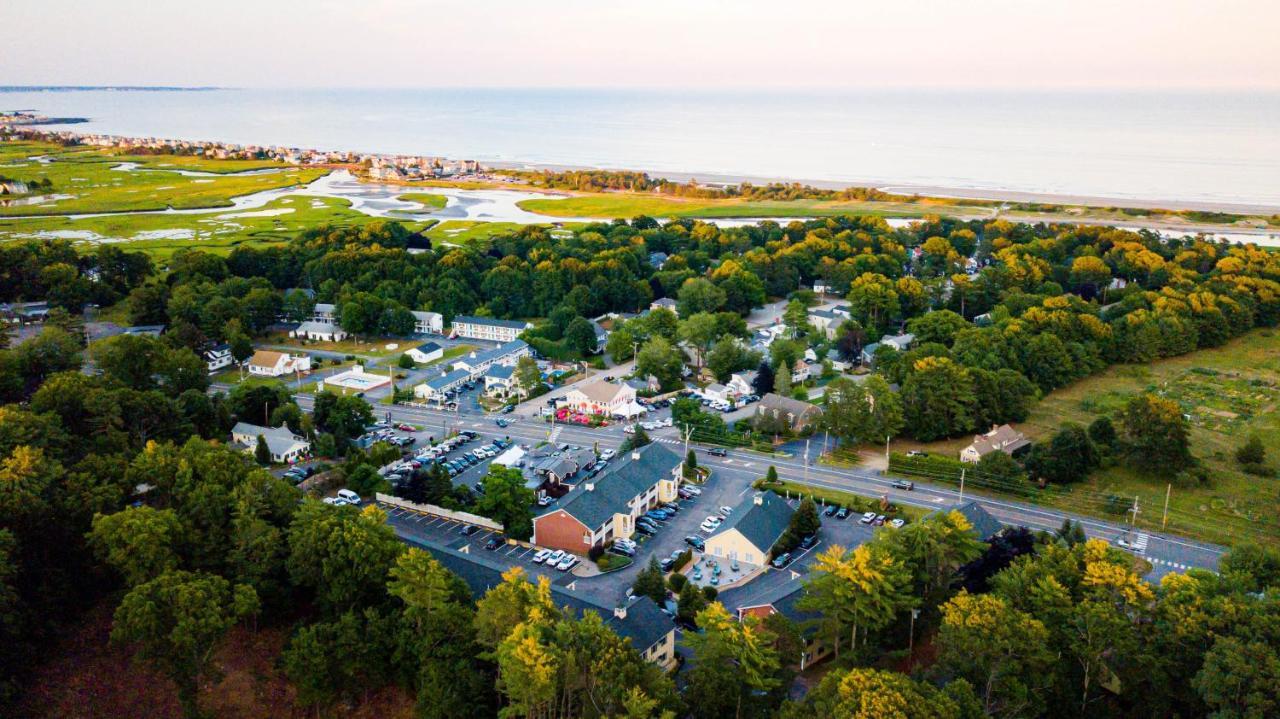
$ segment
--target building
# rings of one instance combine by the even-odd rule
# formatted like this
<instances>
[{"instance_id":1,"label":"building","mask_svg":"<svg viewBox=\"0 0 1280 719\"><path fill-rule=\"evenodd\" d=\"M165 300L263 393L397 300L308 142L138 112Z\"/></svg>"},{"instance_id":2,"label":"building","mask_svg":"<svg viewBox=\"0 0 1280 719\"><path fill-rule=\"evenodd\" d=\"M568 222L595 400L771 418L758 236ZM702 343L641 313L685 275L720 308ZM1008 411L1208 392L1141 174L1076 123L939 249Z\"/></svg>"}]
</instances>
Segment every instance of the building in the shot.
<instances>
[{"instance_id":1,"label":"building","mask_svg":"<svg viewBox=\"0 0 1280 719\"><path fill-rule=\"evenodd\" d=\"M555 606L566 608L579 617L589 612L596 613L610 629L629 642L642 658L668 671L676 667L676 649L675 626L670 617L664 613L648 597L633 597L614 607L605 606L586 599L557 584L552 584L550 589ZM406 542L419 546L428 551L447 569L465 582L475 598L479 598L503 582L502 575L506 568L490 559L482 552L464 552L415 539L401 538Z\"/></svg>"},{"instance_id":2,"label":"building","mask_svg":"<svg viewBox=\"0 0 1280 719\"><path fill-rule=\"evenodd\" d=\"M232 429L232 441L241 446L248 453L256 452L259 435L265 440L273 463L290 463L302 458L310 452L310 443L300 436L294 434L286 425L276 428L254 425L239 421Z\"/></svg>"},{"instance_id":3,"label":"building","mask_svg":"<svg viewBox=\"0 0 1280 719\"><path fill-rule=\"evenodd\" d=\"M791 432L798 433L811 426L822 415L822 409L810 403L768 392L757 405L756 412L752 422L770 421L775 423L780 419Z\"/></svg>"},{"instance_id":4,"label":"building","mask_svg":"<svg viewBox=\"0 0 1280 719\"><path fill-rule=\"evenodd\" d=\"M447 399L447 395L471 380L471 376L466 370L453 370L416 386L413 391L416 398L442 402Z\"/></svg>"},{"instance_id":5,"label":"building","mask_svg":"<svg viewBox=\"0 0 1280 719\"><path fill-rule=\"evenodd\" d=\"M347 337L348 333L333 322L325 321L310 320L301 323L289 333L291 337L314 341L333 342L339 342Z\"/></svg>"},{"instance_id":6,"label":"building","mask_svg":"<svg viewBox=\"0 0 1280 719\"><path fill-rule=\"evenodd\" d=\"M726 384L727 389L735 397L740 397L750 395L755 393L754 384L758 375L757 370L733 373Z\"/></svg>"},{"instance_id":7,"label":"building","mask_svg":"<svg viewBox=\"0 0 1280 719\"><path fill-rule=\"evenodd\" d=\"M421 311L412 311L415 321L415 332L421 334L442 334L443 330L443 317L440 313Z\"/></svg>"},{"instance_id":8,"label":"building","mask_svg":"<svg viewBox=\"0 0 1280 719\"><path fill-rule=\"evenodd\" d=\"M817 625L821 617L817 612L802 610L798 607L799 600L804 596L804 584L796 581L767 582L762 579L732 593L728 593L723 601L734 610L740 622L748 616L761 620L775 613L786 616L798 625L804 645L797 668L801 671L832 654L832 648L823 641Z\"/></svg>"},{"instance_id":9,"label":"building","mask_svg":"<svg viewBox=\"0 0 1280 719\"><path fill-rule=\"evenodd\" d=\"M247 367L251 375L277 377L293 373L304 372L309 372L311 368L310 355L292 355L287 353L269 350L257 350L247 363Z\"/></svg>"},{"instance_id":10,"label":"building","mask_svg":"<svg viewBox=\"0 0 1280 719\"><path fill-rule=\"evenodd\" d=\"M809 364L803 360L797 359L793 366L791 374L791 381L796 384L804 383L810 379L812 375L811 369Z\"/></svg>"},{"instance_id":11,"label":"building","mask_svg":"<svg viewBox=\"0 0 1280 719\"><path fill-rule=\"evenodd\" d=\"M406 353L415 363L423 364L442 359L444 355L444 349L438 344L434 342L426 342L408 350Z\"/></svg>"},{"instance_id":12,"label":"building","mask_svg":"<svg viewBox=\"0 0 1280 719\"><path fill-rule=\"evenodd\" d=\"M1011 456L1020 451L1030 446L1030 441L1022 434L1007 424L993 427L988 433L981 435L975 435L972 443L960 451L960 458L962 462L975 463L980 461L982 457L996 451L1001 451Z\"/></svg>"},{"instance_id":13,"label":"building","mask_svg":"<svg viewBox=\"0 0 1280 719\"><path fill-rule=\"evenodd\" d=\"M720 402L732 402L736 397L726 385L717 383L712 383L703 388L701 393L704 398Z\"/></svg>"},{"instance_id":14,"label":"building","mask_svg":"<svg viewBox=\"0 0 1280 719\"><path fill-rule=\"evenodd\" d=\"M510 365L496 365L490 367L483 376L486 393L503 398L515 393L517 388L514 376L514 367Z\"/></svg>"},{"instance_id":15,"label":"building","mask_svg":"<svg viewBox=\"0 0 1280 719\"><path fill-rule=\"evenodd\" d=\"M465 370L469 375L471 379L479 379L491 367L495 365L515 365L521 357L531 356L531 349L527 343L522 340L513 340L496 348L482 351L474 351L465 356L454 361L452 365L454 369Z\"/></svg>"},{"instance_id":16,"label":"building","mask_svg":"<svg viewBox=\"0 0 1280 719\"><path fill-rule=\"evenodd\" d=\"M868 344L863 347L861 354L861 359L863 364L869 366L874 364L874 358L877 350L883 346L900 352L908 349L915 339L913 334L904 334L884 337L878 342Z\"/></svg>"},{"instance_id":17,"label":"building","mask_svg":"<svg viewBox=\"0 0 1280 719\"><path fill-rule=\"evenodd\" d=\"M971 532L980 540L987 541L1004 531L1005 526L976 501L971 500L962 504L957 504L946 510L936 510L940 512L947 511L956 511L962 514L971 526Z\"/></svg>"},{"instance_id":18,"label":"building","mask_svg":"<svg viewBox=\"0 0 1280 719\"><path fill-rule=\"evenodd\" d=\"M648 263L655 269L661 270L669 257L667 253L661 252L650 252L648 256Z\"/></svg>"},{"instance_id":19,"label":"building","mask_svg":"<svg viewBox=\"0 0 1280 719\"><path fill-rule=\"evenodd\" d=\"M0 303L0 316L14 323L22 324L43 321L47 315L50 308L48 302L42 301L31 302Z\"/></svg>"},{"instance_id":20,"label":"building","mask_svg":"<svg viewBox=\"0 0 1280 719\"><path fill-rule=\"evenodd\" d=\"M470 316L458 316L453 318L452 325L453 334L459 337L507 343L515 341L522 332L533 327L531 323L515 320L507 320Z\"/></svg>"},{"instance_id":21,"label":"building","mask_svg":"<svg viewBox=\"0 0 1280 719\"><path fill-rule=\"evenodd\" d=\"M595 335L596 343L594 348L590 354L600 354L605 351L607 344L609 333L601 324L595 321L590 321Z\"/></svg>"},{"instance_id":22,"label":"building","mask_svg":"<svg viewBox=\"0 0 1280 719\"><path fill-rule=\"evenodd\" d=\"M738 506L712 535L705 540L705 554L720 559L738 561L762 567L768 560L771 549L788 527L794 510L784 498L768 490L756 494L749 503Z\"/></svg>"},{"instance_id":23,"label":"building","mask_svg":"<svg viewBox=\"0 0 1280 719\"><path fill-rule=\"evenodd\" d=\"M628 417L643 414L645 410L636 401L636 389L626 384L615 384L601 380L597 380L572 387L558 404L580 413L588 415L597 415L609 417L617 416Z\"/></svg>"},{"instance_id":24,"label":"building","mask_svg":"<svg viewBox=\"0 0 1280 719\"><path fill-rule=\"evenodd\" d=\"M838 305L833 307L820 309L810 309L807 318L809 323L829 340L835 339L839 327L847 320L851 318L851 309L846 305Z\"/></svg>"},{"instance_id":25,"label":"building","mask_svg":"<svg viewBox=\"0 0 1280 719\"><path fill-rule=\"evenodd\" d=\"M203 355L208 371L212 373L227 367L231 365L234 360L230 346L226 343L222 343L205 350Z\"/></svg>"},{"instance_id":26,"label":"building","mask_svg":"<svg viewBox=\"0 0 1280 719\"><path fill-rule=\"evenodd\" d=\"M318 322L331 323L335 323L337 319L337 309L335 304L327 303L316 303L313 308L312 320Z\"/></svg>"},{"instance_id":27,"label":"building","mask_svg":"<svg viewBox=\"0 0 1280 719\"><path fill-rule=\"evenodd\" d=\"M393 384L391 376L366 372L365 367L360 364L355 364L348 370L328 377L323 380L324 387L336 387L357 392L363 392Z\"/></svg>"},{"instance_id":28,"label":"building","mask_svg":"<svg viewBox=\"0 0 1280 719\"><path fill-rule=\"evenodd\" d=\"M653 443L636 449L617 458L599 475L580 482L562 498L554 509L534 518L533 544L580 554L619 538L630 538L634 532L636 518L659 504L676 500L683 472L683 459L664 445Z\"/></svg>"},{"instance_id":29,"label":"building","mask_svg":"<svg viewBox=\"0 0 1280 719\"><path fill-rule=\"evenodd\" d=\"M677 301L670 298L660 298L660 299L653 301L650 306L650 311L654 310L665 309L679 316Z\"/></svg>"}]
</instances>

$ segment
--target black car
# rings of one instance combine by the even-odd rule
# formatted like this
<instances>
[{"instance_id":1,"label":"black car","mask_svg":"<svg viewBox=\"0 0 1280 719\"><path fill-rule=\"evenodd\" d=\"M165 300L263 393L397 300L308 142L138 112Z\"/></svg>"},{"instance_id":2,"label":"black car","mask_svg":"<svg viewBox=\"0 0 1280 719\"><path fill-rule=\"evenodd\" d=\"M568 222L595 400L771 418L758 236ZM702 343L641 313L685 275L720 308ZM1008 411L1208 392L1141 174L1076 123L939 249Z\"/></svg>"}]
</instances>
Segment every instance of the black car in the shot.
<instances>
[{"instance_id":1,"label":"black car","mask_svg":"<svg viewBox=\"0 0 1280 719\"><path fill-rule=\"evenodd\" d=\"M791 559L790 553L784 553L774 559L771 563L773 567L780 569L786 566L790 563Z\"/></svg>"},{"instance_id":2,"label":"black car","mask_svg":"<svg viewBox=\"0 0 1280 719\"><path fill-rule=\"evenodd\" d=\"M914 483L910 481L900 479L895 481L891 484L893 488L909 491L914 490Z\"/></svg>"},{"instance_id":3,"label":"black car","mask_svg":"<svg viewBox=\"0 0 1280 719\"><path fill-rule=\"evenodd\" d=\"M484 549L491 551L498 549L503 543L497 536L491 536L484 546Z\"/></svg>"},{"instance_id":4,"label":"black car","mask_svg":"<svg viewBox=\"0 0 1280 719\"><path fill-rule=\"evenodd\" d=\"M824 516L831 517L835 515L838 509L837 505L828 505L823 512Z\"/></svg>"},{"instance_id":5,"label":"black car","mask_svg":"<svg viewBox=\"0 0 1280 719\"><path fill-rule=\"evenodd\" d=\"M721 457L727 456L727 451L722 448L712 448L708 450L708 454L712 456Z\"/></svg>"},{"instance_id":6,"label":"black car","mask_svg":"<svg viewBox=\"0 0 1280 719\"><path fill-rule=\"evenodd\" d=\"M808 535L802 539L798 546L802 549L808 549L816 544L816 535Z\"/></svg>"},{"instance_id":7,"label":"black car","mask_svg":"<svg viewBox=\"0 0 1280 719\"><path fill-rule=\"evenodd\" d=\"M471 536L479 531L478 527L474 525L465 525L460 532L463 536Z\"/></svg>"},{"instance_id":8,"label":"black car","mask_svg":"<svg viewBox=\"0 0 1280 719\"><path fill-rule=\"evenodd\" d=\"M837 513L835 517L839 520L845 520L849 515L849 510L845 507L841 507Z\"/></svg>"}]
</instances>

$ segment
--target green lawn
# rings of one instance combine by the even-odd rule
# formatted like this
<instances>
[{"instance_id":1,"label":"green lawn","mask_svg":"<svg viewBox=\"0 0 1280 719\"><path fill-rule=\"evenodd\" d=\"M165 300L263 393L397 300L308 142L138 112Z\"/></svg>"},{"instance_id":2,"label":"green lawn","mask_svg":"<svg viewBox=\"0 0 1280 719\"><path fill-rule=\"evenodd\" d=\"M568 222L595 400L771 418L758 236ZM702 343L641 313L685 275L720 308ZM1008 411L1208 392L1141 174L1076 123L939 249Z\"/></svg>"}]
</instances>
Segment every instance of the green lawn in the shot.
<instances>
[{"instance_id":1,"label":"green lawn","mask_svg":"<svg viewBox=\"0 0 1280 719\"><path fill-rule=\"evenodd\" d=\"M1171 488L1167 531L1230 545L1242 539L1270 542L1280 540L1280 479L1252 476L1241 471L1232 454L1253 433L1263 440L1271 467L1280 468L1280 345L1280 331L1260 328L1219 348L1207 349L1145 365L1119 365L1048 395L1036 405L1029 419L1016 427L1032 439L1046 438L1066 421L1086 425L1098 416L1116 413L1133 395L1147 391L1177 402L1190 419L1192 450L1212 478L1209 486ZM1171 479L1168 472L1140 473L1119 462L1098 470L1080 484L1041 490L1025 487L1015 492L1018 496L1058 508L1116 519L1127 518L1117 510L1138 496L1138 526L1161 530L1163 504ZM894 442L894 450L924 449L931 453L954 458L971 437L932 443ZM970 482L966 491L990 492L1004 489Z\"/></svg>"},{"instance_id":2,"label":"green lawn","mask_svg":"<svg viewBox=\"0 0 1280 719\"><path fill-rule=\"evenodd\" d=\"M423 212L431 212L439 209L443 209L447 204L448 198L443 195L431 193L408 193L398 196L397 199L409 202L415 202L423 206Z\"/></svg>"},{"instance_id":3,"label":"green lawn","mask_svg":"<svg viewBox=\"0 0 1280 719\"><path fill-rule=\"evenodd\" d=\"M513 232L524 226L517 223L475 221L471 220L447 220L432 227L425 233L433 242L460 245L464 245L474 242L486 241L494 236Z\"/></svg>"}]
</instances>

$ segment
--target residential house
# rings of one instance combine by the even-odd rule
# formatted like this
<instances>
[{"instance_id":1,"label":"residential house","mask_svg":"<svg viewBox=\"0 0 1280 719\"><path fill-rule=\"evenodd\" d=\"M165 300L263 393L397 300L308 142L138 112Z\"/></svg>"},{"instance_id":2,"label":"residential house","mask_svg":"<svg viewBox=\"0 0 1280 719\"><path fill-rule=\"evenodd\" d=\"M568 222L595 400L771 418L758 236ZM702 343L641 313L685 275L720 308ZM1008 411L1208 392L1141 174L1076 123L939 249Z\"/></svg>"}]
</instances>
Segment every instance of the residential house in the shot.
<instances>
[{"instance_id":1,"label":"residential house","mask_svg":"<svg viewBox=\"0 0 1280 719\"><path fill-rule=\"evenodd\" d=\"M458 316L453 318L452 325L453 332L457 337L461 337L507 343L515 341L522 332L533 327L531 323L515 320L507 320L470 316Z\"/></svg>"},{"instance_id":2,"label":"residential house","mask_svg":"<svg viewBox=\"0 0 1280 719\"><path fill-rule=\"evenodd\" d=\"M484 375L485 392L497 397L504 398L516 393L517 388L514 373L514 367L510 365L496 365L489 368Z\"/></svg>"},{"instance_id":3,"label":"residential house","mask_svg":"<svg viewBox=\"0 0 1280 719\"><path fill-rule=\"evenodd\" d=\"M704 398L714 401L725 402L732 402L736 397L726 385L717 383L712 383L703 388L701 393Z\"/></svg>"},{"instance_id":4,"label":"residential house","mask_svg":"<svg viewBox=\"0 0 1280 719\"><path fill-rule=\"evenodd\" d=\"M810 365L802 359L797 359L793 366L791 374L791 381L795 384L799 384L808 381L812 375Z\"/></svg>"},{"instance_id":5,"label":"residential house","mask_svg":"<svg viewBox=\"0 0 1280 719\"><path fill-rule=\"evenodd\" d=\"M794 510L784 498L770 491L755 494L750 502L738 506L705 542L705 554L712 557L762 566L768 561L771 549L787 528Z\"/></svg>"},{"instance_id":6,"label":"residential house","mask_svg":"<svg viewBox=\"0 0 1280 719\"><path fill-rule=\"evenodd\" d=\"M766 419L774 422L781 420L791 432L798 433L809 427L821 417L823 411L819 407L810 403L779 395L775 393L767 393L757 405L753 422L759 422Z\"/></svg>"},{"instance_id":7,"label":"residential house","mask_svg":"<svg viewBox=\"0 0 1280 719\"><path fill-rule=\"evenodd\" d=\"M660 299L653 301L650 306L650 310L666 309L677 315L679 315L677 302L670 298L660 298Z\"/></svg>"},{"instance_id":8,"label":"residential house","mask_svg":"<svg viewBox=\"0 0 1280 719\"><path fill-rule=\"evenodd\" d=\"M444 358L444 349L438 344L434 342L426 342L410 349L405 353L416 363L423 364Z\"/></svg>"},{"instance_id":9,"label":"residential house","mask_svg":"<svg viewBox=\"0 0 1280 719\"><path fill-rule=\"evenodd\" d=\"M755 393L754 384L758 375L756 370L733 373L726 384L727 389L735 398L750 395Z\"/></svg>"},{"instance_id":10,"label":"residential house","mask_svg":"<svg viewBox=\"0 0 1280 719\"><path fill-rule=\"evenodd\" d=\"M456 369L417 385L414 389L414 394L416 398L442 402L448 398L448 394L471 380L471 374L465 370Z\"/></svg>"},{"instance_id":11,"label":"residential house","mask_svg":"<svg viewBox=\"0 0 1280 719\"><path fill-rule=\"evenodd\" d=\"M810 309L807 316L809 324L824 335L829 340L834 340L840 326L847 320L851 318L851 309L846 305L838 305L830 308Z\"/></svg>"},{"instance_id":12,"label":"residential house","mask_svg":"<svg viewBox=\"0 0 1280 719\"><path fill-rule=\"evenodd\" d=\"M340 342L348 336L347 332L333 322L310 320L301 323L288 334L292 337L313 341L332 342Z\"/></svg>"},{"instance_id":13,"label":"residential house","mask_svg":"<svg viewBox=\"0 0 1280 719\"><path fill-rule=\"evenodd\" d=\"M645 410L636 401L636 389L626 384L616 384L600 380L590 382L572 387L558 405L584 414L610 417L617 416L627 417L643 414Z\"/></svg>"},{"instance_id":14,"label":"residential house","mask_svg":"<svg viewBox=\"0 0 1280 719\"><path fill-rule=\"evenodd\" d=\"M203 355L207 368L208 372L212 373L222 369L231 365L234 360L230 345L225 343L222 343L205 350Z\"/></svg>"},{"instance_id":15,"label":"residential house","mask_svg":"<svg viewBox=\"0 0 1280 719\"><path fill-rule=\"evenodd\" d=\"M337 321L337 310L335 304L327 303L315 303L313 310L312 320L317 322L334 323Z\"/></svg>"},{"instance_id":16,"label":"residential house","mask_svg":"<svg viewBox=\"0 0 1280 719\"><path fill-rule=\"evenodd\" d=\"M775 613L783 615L795 622L800 630L803 646L797 668L802 671L832 654L832 648L824 641L817 625L821 617L816 611L798 609L799 600L804 596L804 584L794 580L782 573L777 573L787 581L772 581L758 580L728 595L723 601L735 611L739 621L749 616L762 620Z\"/></svg>"},{"instance_id":17,"label":"residential house","mask_svg":"<svg viewBox=\"0 0 1280 719\"><path fill-rule=\"evenodd\" d=\"M668 258L668 254L663 252L651 252L648 256L648 263L655 269L661 270Z\"/></svg>"},{"instance_id":18,"label":"residential house","mask_svg":"<svg viewBox=\"0 0 1280 719\"><path fill-rule=\"evenodd\" d=\"M50 307L47 301L0 303L0 316L13 323L23 324L43 321L49 312Z\"/></svg>"},{"instance_id":19,"label":"residential house","mask_svg":"<svg viewBox=\"0 0 1280 719\"><path fill-rule=\"evenodd\" d=\"M659 504L676 500L682 476L683 462L681 456L661 444L652 443L617 457L600 475L579 482L553 509L534 518L533 544L583 554L614 539L632 537L637 518Z\"/></svg>"},{"instance_id":20,"label":"residential house","mask_svg":"<svg viewBox=\"0 0 1280 719\"><path fill-rule=\"evenodd\" d=\"M493 365L505 365L514 366L522 356L531 356L531 349L527 343L522 340L513 340L493 349L481 351L473 351L467 355L455 360L452 364L452 368L467 371L471 379L479 379Z\"/></svg>"},{"instance_id":21,"label":"residential house","mask_svg":"<svg viewBox=\"0 0 1280 719\"><path fill-rule=\"evenodd\" d=\"M289 374L303 372L309 372L311 368L311 359L309 355L292 355L288 353L269 350L257 350L249 360L246 365L251 375L278 377Z\"/></svg>"},{"instance_id":22,"label":"residential house","mask_svg":"<svg viewBox=\"0 0 1280 719\"><path fill-rule=\"evenodd\" d=\"M971 500L962 504L954 505L947 510L940 509L936 512L951 511L957 511L961 513L971 526L971 531L975 537L982 541L988 541L1005 530L1005 525L988 512L978 501Z\"/></svg>"},{"instance_id":23,"label":"residential house","mask_svg":"<svg viewBox=\"0 0 1280 719\"><path fill-rule=\"evenodd\" d=\"M423 311L412 311L415 321L415 332L421 334L443 334L443 317L440 313Z\"/></svg>"},{"instance_id":24,"label":"residential house","mask_svg":"<svg viewBox=\"0 0 1280 719\"><path fill-rule=\"evenodd\" d=\"M294 434L286 425L276 428L260 426L238 421L232 431L232 441L241 446L248 453L256 452L259 435L265 440L273 463L288 463L296 461L309 453L311 446L304 437Z\"/></svg>"},{"instance_id":25,"label":"residential house","mask_svg":"<svg viewBox=\"0 0 1280 719\"><path fill-rule=\"evenodd\" d=\"M595 321L590 321L595 335L596 343L594 348L590 354L602 354L606 349L609 332L599 323Z\"/></svg>"},{"instance_id":26,"label":"residential house","mask_svg":"<svg viewBox=\"0 0 1280 719\"><path fill-rule=\"evenodd\" d=\"M987 433L974 436L973 442L960 452L960 458L962 462L975 463L980 461L982 457L996 451L1001 451L1011 456L1020 451L1030 446L1030 441L1022 434L1007 424L995 426Z\"/></svg>"},{"instance_id":27,"label":"residential house","mask_svg":"<svg viewBox=\"0 0 1280 719\"><path fill-rule=\"evenodd\" d=\"M861 353L861 359L863 364L867 366L873 365L876 352L881 346L886 347L900 352L909 349L915 338L913 334L908 333L906 334L887 336L883 337L880 342L870 343L864 346Z\"/></svg>"}]
</instances>

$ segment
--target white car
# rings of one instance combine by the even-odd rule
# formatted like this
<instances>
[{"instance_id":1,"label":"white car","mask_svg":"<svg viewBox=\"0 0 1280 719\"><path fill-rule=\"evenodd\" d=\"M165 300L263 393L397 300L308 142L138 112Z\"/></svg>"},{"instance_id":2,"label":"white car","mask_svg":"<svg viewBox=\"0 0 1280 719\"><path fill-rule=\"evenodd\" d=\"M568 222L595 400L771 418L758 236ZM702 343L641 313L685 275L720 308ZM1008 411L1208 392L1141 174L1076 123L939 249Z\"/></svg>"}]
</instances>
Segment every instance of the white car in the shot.
<instances>
[{"instance_id":1,"label":"white car","mask_svg":"<svg viewBox=\"0 0 1280 719\"><path fill-rule=\"evenodd\" d=\"M659 422L660 426L665 427L673 427L673 418L667 418Z\"/></svg>"},{"instance_id":2,"label":"white car","mask_svg":"<svg viewBox=\"0 0 1280 719\"><path fill-rule=\"evenodd\" d=\"M322 500L324 504L335 506L345 506L349 504L346 500L338 497L327 497Z\"/></svg>"},{"instance_id":3,"label":"white car","mask_svg":"<svg viewBox=\"0 0 1280 719\"><path fill-rule=\"evenodd\" d=\"M541 549L533 555L532 562L536 564L541 564L552 554L552 550L546 549Z\"/></svg>"},{"instance_id":4,"label":"white car","mask_svg":"<svg viewBox=\"0 0 1280 719\"><path fill-rule=\"evenodd\" d=\"M601 460L608 461L616 455L616 451L613 449L606 449L599 455Z\"/></svg>"},{"instance_id":5,"label":"white car","mask_svg":"<svg viewBox=\"0 0 1280 719\"><path fill-rule=\"evenodd\" d=\"M573 567L578 561L576 557L572 555L568 555L555 566L558 571L566 571Z\"/></svg>"},{"instance_id":6,"label":"white car","mask_svg":"<svg viewBox=\"0 0 1280 719\"><path fill-rule=\"evenodd\" d=\"M707 522L704 522L700 527L701 531L709 534L715 532L718 528L719 525Z\"/></svg>"},{"instance_id":7,"label":"white car","mask_svg":"<svg viewBox=\"0 0 1280 719\"><path fill-rule=\"evenodd\" d=\"M733 513L733 508L728 506L721 506L718 511L720 515L726 518Z\"/></svg>"},{"instance_id":8,"label":"white car","mask_svg":"<svg viewBox=\"0 0 1280 719\"><path fill-rule=\"evenodd\" d=\"M636 430L635 425L628 425L623 428L624 434L634 434Z\"/></svg>"},{"instance_id":9,"label":"white car","mask_svg":"<svg viewBox=\"0 0 1280 719\"><path fill-rule=\"evenodd\" d=\"M689 484L685 484L681 486L695 496L700 496L702 492L701 488L694 485Z\"/></svg>"},{"instance_id":10,"label":"white car","mask_svg":"<svg viewBox=\"0 0 1280 719\"><path fill-rule=\"evenodd\" d=\"M905 525L905 520L898 518L890 520L889 525L894 528L900 528Z\"/></svg>"},{"instance_id":11,"label":"white car","mask_svg":"<svg viewBox=\"0 0 1280 719\"><path fill-rule=\"evenodd\" d=\"M545 564L548 566L555 566L569 554L562 550L554 550L545 560Z\"/></svg>"},{"instance_id":12,"label":"white car","mask_svg":"<svg viewBox=\"0 0 1280 719\"><path fill-rule=\"evenodd\" d=\"M876 515L874 512L865 512L858 521L863 524L870 524L874 522Z\"/></svg>"},{"instance_id":13,"label":"white car","mask_svg":"<svg viewBox=\"0 0 1280 719\"><path fill-rule=\"evenodd\" d=\"M622 538L618 538L620 539L615 540L615 545L623 548L635 550L638 546L633 540Z\"/></svg>"},{"instance_id":14,"label":"white car","mask_svg":"<svg viewBox=\"0 0 1280 719\"><path fill-rule=\"evenodd\" d=\"M361 503L362 501L361 497L353 491L344 488L337 491L336 494L337 498L341 499L350 504L357 505Z\"/></svg>"}]
</instances>

